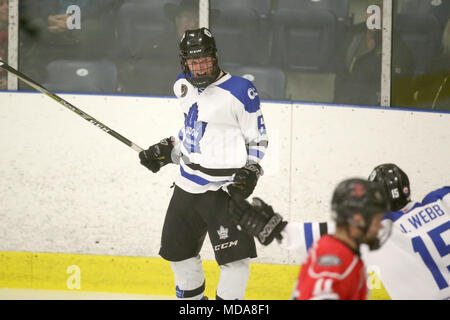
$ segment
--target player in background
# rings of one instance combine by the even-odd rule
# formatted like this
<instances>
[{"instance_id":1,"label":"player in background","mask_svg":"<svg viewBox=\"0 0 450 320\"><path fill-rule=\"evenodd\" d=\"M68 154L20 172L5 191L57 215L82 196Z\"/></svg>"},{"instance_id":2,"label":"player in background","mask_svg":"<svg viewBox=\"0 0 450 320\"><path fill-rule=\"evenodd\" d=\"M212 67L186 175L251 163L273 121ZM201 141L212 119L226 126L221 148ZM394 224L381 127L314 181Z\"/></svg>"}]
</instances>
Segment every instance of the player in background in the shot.
<instances>
[{"instance_id":1,"label":"player in background","mask_svg":"<svg viewBox=\"0 0 450 320\"><path fill-rule=\"evenodd\" d=\"M450 299L450 186L442 187L427 194L421 202L411 201L410 194L410 185L408 177L399 167L393 164L385 164L375 167L368 180L383 182L389 194L394 211L387 214L384 219L394 225L393 231L385 246L378 252L368 254L364 257L368 264L379 268L380 278L392 299Z\"/></svg>"},{"instance_id":2,"label":"player in background","mask_svg":"<svg viewBox=\"0 0 450 320\"><path fill-rule=\"evenodd\" d=\"M411 193L409 179L405 172L394 164L383 164L374 168L368 179L382 183L388 194L393 211L386 214L382 223L387 226L392 225L391 234L380 250L370 252L363 247L361 251L363 259L366 265L375 271L392 299L450 299L450 187L448 186L432 191L420 202L412 201L410 197ZM321 235L334 232L335 224L328 222L321 222L303 223L291 222L272 227L266 224L275 215L271 207L259 201L249 210L244 210L234 205L232 213L236 222L240 220L243 225L248 220L250 224L256 224L255 229L246 228L250 233L257 236L264 230L266 235L264 244L267 245L275 238L279 239L282 247L304 254ZM240 206L245 207L242 202ZM280 217L276 220L282 221Z\"/></svg>"},{"instance_id":3,"label":"player in background","mask_svg":"<svg viewBox=\"0 0 450 320\"><path fill-rule=\"evenodd\" d=\"M381 220L389 208L389 202L382 185L362 179L355 178L342 181L335 189L331 200L333 217L336 222L336 231L331 235L323 235L312 247L305 262L302 266L297 283L294 290L293 298L302 300L319 299L348 300L361 300L367 298L366 274L363 261L360 256L360 246L367 243L373 250L378 249L380 245L377 236L382 227ZM275 236L279 237L286 224L278 214L274 214L270 207L255 197L253 208L245 201L232 201L231 213L239 220L238 224L246 230L258 225L260 221L257 217L269 214L270 219L258 234L258 239L264 244L268 244Z\"/></svg>"},{"instance_id":4,"label":"player in background","mask_svg":"<svg viewBox=\"0 0 450 320\"><path fill-rule=\"evenodd\" d=\"M216 299L243 299L249 275L250 258L256 257L256 248L254 240L248 233L238 230L228 214L230 194L247 198L253 191L259 178L263 172L259 163L265 154L268 143L266 131L257 90L251 82L243 78L230 75L219 68L215 41L210 31L205 28L186 30L181 40L180 45L181 72L174 84L174 92L178 99L184 116L184 124L177 135L165 139L139 154L141 164L153 172L158 172L161 167L169 163L179 164L180 173L176 179L174 191L165 217L159 254L171 263L175 279L177 297L187 299L200 299L204 298L205 280L199 253L207 232L213 247L216 260L220 267L220 277L216 292Z\"/></svg>"}]
</instances>

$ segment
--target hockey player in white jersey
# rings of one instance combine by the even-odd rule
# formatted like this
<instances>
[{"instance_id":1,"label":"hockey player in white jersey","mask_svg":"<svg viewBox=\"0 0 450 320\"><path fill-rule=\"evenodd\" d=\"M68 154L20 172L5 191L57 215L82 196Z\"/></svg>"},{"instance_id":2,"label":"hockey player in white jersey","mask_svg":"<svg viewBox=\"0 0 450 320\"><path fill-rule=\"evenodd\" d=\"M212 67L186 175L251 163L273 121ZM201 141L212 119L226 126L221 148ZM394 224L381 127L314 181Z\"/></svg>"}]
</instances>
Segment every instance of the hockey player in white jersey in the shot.
<instances>
[{"instance_id":1,"label":"hockey player in white jersey","mask_svg":"<svg viewBox=\"0 0 450 320\"><path fill-rule=\"evenodd\" d=\"M430 192L421 202L410 201L410 186L408 177L396 164L383 164L376 167L369 176L369 180L382 183L389 194L391 205L393 211L386 214L383 221L385 227L379 235L379 250L371 251L366 249L361 252L365 264L372 270L376 271L381 281L392 299L450 299L450 185ZM256 198L252 206L245 200L233 201L230 211L234 221L243 229L258 238L262 244L267 245L276 238L282 247L296 251L303 255L321 235L335 232L335 223L325 222L300 223L283 221L280 215L275 213L272 208L261 200Z\"/></svg>"},{"instance_id":2,"label":"hockey player in white jersey","mask_svg":"<svg viewBox=\"0 0 450 320\"><path fill-rule=\"evenodd\" d=\"M166 214L162 233L160 255L170 262L174 274L177 297L185 299L200 299L204 298L205 279L199 254L207 232L213 247L216 260L220 267L220 277L216 292L216 299L243 299L249 275L250 258L256 257L256 248L254 238L237 228L228 214L230 194L246 198L252 193L260 176L263 172L259 163L265 154L268 143L266 131L257 90L251 82L243 78L230 75L219 68L217 50L214 38L207 28L185 31L180 43L180 58L182 71L174 84L174 92L179 101L184 117L184 124L176 135L165 139L139 154L141 164L154 172L158 172L162 166L171 163L179 164L180 172L175 182L175 188Z\"/></svg>"}]
</instances>

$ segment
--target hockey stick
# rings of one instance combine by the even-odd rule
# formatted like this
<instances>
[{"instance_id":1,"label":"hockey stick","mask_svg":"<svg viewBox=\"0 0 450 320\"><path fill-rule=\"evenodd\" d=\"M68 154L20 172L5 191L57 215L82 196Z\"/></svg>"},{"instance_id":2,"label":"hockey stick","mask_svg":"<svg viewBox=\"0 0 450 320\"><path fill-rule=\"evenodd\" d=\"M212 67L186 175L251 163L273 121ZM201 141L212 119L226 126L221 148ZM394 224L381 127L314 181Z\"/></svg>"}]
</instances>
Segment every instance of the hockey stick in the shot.
<instances>
[{"instance_id":1,"label":"hockey stick","mask_svg":"<svg viewBox=\"0 0 450 320\"><path fill-rule=\"evenodd\" d=\"M0 68L1 68L12 74L36 90L44 94L53 99L68 109L72 111L97 127L125 144L130 147L135 151L140 152L144 150L140 147L134 143L100 122L91 116L45 88L37 83L33 80L17 70L13 68L6 63L0 59Z\"/></svg>"}]
</instances>

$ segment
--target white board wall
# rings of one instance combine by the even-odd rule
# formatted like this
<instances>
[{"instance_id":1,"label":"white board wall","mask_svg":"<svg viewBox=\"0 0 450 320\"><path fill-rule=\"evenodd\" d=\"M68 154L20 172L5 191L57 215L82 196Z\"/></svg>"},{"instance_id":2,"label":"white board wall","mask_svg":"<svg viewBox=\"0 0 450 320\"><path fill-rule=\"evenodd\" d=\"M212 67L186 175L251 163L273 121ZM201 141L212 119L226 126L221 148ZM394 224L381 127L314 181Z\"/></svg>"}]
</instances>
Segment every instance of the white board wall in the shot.
<instances>
[{"instance_id":1,"label":"white board wall","mask_svg":"<svg viewBox=\"0 0 450 320\"><path fill-rule=\"evenodd\" d=\"M167 166L155 175L140 165L136 152L42 94L1 92L0 97L0 246L0 251L54 252L133 256L158 256L160 234L165 213L172 191L170 187L178 171L176 166ZM268 152L262 163L266 173L260 180L254 193L268 202L289 221L323 221L329 219L329 201L335 185L343 179L353 176L367 177L374 166L384 162L394 162L406 171L410 178L413 197L419 199L434 188L449 184L450 141L450 114L339 106L263 102L262 107L270 140ZM176 134L183 120L175 99L162 98L85 95L61 95L68 101L144 148L166 136ZM268 247L258 246L259 256L254 262L298 264L300 257L279 248L275 243ZM214 260L214 255L207 237L201 254L204 259Z\"/></svg>"}]
</instances>

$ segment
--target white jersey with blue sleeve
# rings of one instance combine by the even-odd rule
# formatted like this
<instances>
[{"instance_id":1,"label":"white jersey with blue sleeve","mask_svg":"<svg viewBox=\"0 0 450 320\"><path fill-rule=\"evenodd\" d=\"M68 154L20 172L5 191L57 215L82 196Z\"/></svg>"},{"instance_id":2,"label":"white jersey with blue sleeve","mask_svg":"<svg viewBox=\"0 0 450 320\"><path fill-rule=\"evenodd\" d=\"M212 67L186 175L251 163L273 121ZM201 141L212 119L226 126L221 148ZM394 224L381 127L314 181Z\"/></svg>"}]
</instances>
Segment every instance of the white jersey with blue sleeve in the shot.
<instances>
[{"instance_id":1,"label":"white jersey with blue sleeve","mask_svg":"<svg viewBox=\"0 0 450 320\"><path fill-rule=\"evenodd\" d=\"M280 242L280 246L285 249L295 251L299 253L301 257L306 258L308 252L312 245L322 236L326 234L333 234L335 231L335 222L309 222L305 223L295 222L289 222L281 232L282 238Z\"/></svg>"},{"instance_id":2,"label":"white jersey with blue sleeve","mask_svg":"<svg viewBox=\"0 0 450 320\"><path fill-rule=\"evenodd\" d=\"M403 210L386 213L383 223L392 225L391 235L379 250L369 251L366 246L362 246L361 254L367 268L376 273L392 299L422 299L450 299L450 187L443 187L430 193L420 202L410 202ZM282 232L283 239L280 244L284 248L297 251L302 255L325 233L333 233L335 228L334 222L322 223L317 222L307 223L290 222Z\"/></svg>"},{"instance_id":3,"label":"white jersey with blue sleeve","mask_svg":"<svg viewBox=\"0 0 450 320\"><path fill-rule=\"evenodd\" d=\"M445 187L429 193L420 203L411 203L401 211L388 213L384 218L393 222L391 235L384 245L377 251L362 251L363 258L368 268L375 271L392 299L450 299L450 187Z\"/></svg>"},{"instance_id":4,"label":"white jersey with blue sleeve","mask_svg":"<svg viewBox=\"0 0 450 320\"><path fill-rule=\"evenodd\" d=\"M175 182L177 186L190 193L201 193L211 190L216 190L233 182L233 174L248 162L259 163L264 156L268 145L268 140L263 116L260 107L260 102L257 90L249 80L226 74L204 89L199 89L190 84L185 78L183 74L180 74L174 85L174 92L180 103L181 110L184 115L184 124L177 135L172 159L180 163L180 173Z\"/></svg>"}]
</instances>

